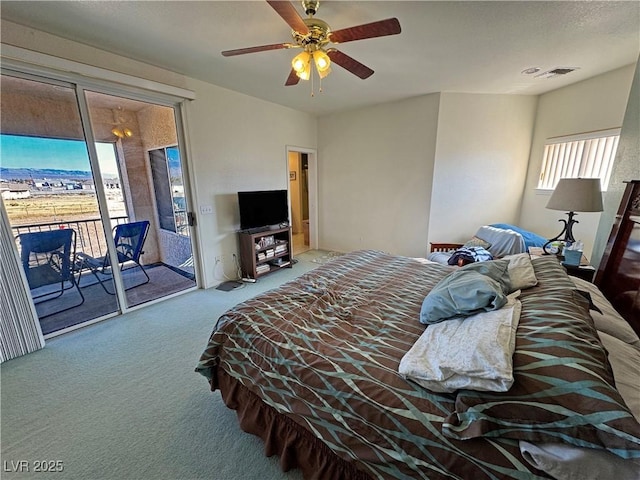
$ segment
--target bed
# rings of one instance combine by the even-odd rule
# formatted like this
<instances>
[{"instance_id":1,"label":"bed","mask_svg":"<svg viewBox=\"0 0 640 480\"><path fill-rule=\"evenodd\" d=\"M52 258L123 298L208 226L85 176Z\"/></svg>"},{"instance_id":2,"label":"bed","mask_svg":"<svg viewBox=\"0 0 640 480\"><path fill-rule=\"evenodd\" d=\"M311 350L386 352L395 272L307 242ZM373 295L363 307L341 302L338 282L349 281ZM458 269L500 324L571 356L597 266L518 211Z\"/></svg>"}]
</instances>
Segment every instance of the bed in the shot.
<instances>
[{"instance_id":1,"label":"bed","mask_svg":"<svg viewBox=\"0 0 640 480\"><path fill-rule=\"evenodd\" d=\"M512 384L506 392L460 389L450 392L434 392L398 372L402 360L432 326L419 323L426 297L458 268L372 250L348 253L276 289L241 303L219 318L196 370L208 379L211 389L220 391L226 406L236 410L242 429L264 439L266 456L279 455L282 469L300 468L305 478L334 479L426 478L495 479L563 478L559 472L599 464L618 479L635 478L640 466L640 408L634 400L640 366L640 340L591 284L576 285L552 255L529 261L536 281L517 291L521 311L513 335ZM458 337L457 342L467 348L472 339ZM620 348L623 366L611 357ZM602 344L605 336L610 352Z\"/></svg>"}]
</instances>

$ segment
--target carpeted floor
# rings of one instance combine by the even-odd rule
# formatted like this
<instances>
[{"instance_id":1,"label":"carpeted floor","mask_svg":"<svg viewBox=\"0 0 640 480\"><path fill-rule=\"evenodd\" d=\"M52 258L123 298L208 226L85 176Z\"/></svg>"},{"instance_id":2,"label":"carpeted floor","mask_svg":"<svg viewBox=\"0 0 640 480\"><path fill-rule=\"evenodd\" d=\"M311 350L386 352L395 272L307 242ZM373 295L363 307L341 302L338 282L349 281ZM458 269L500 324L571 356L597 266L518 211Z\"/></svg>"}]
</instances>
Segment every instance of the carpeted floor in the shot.
<instances>
[{"instance_id":1,"label":"carpeted floor","mask_svg":"<svg viewBox=\"0 0 640 480\"><path fill-rule=\"evenodd\" d=\"M318 266L313 260L327 252L308 252L298 256L296 265L229 292L213 289L196 291L51 339L43 350L4 363L1 367L1 435L3 470L2 479L27 478L147 480L176 479L246 480L301 479L299 471L282 473L276 458L264 457L262 440L240 431L235 413L225 407L218 392L210 392L206 379L193 371L218 316L237 303L272 288ZM62 462L62 473L33 473L35 461ZM16 472L22 464L32 471Z\"/></svg>"},{"instance_id":2,"label":"carpeted floor","mask_svg":"<svg viewBox=\"0 0 640 480\"><path fill-rule=\"evenodd\" d=\"M311 260L315 263L317 263L322 264L327 263L345 254L340 252L331 251L327 252L322 252L314 258Z\"/></svg>"}]
</instances>

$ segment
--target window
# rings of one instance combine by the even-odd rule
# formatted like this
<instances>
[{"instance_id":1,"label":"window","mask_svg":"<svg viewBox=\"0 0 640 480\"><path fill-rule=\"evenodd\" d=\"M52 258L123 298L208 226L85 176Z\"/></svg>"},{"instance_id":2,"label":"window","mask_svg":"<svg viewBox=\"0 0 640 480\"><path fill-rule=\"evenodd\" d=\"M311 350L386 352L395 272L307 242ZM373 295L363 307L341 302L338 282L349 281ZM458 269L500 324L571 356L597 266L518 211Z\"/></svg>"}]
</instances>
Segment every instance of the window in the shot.
<instances>
[{"instance_id":1,"label":"window","mask_svg":"<svg viewBox=\"0 0 640 480\"><path fill-rule=\"evenodd\" d=\"M182 175L181 164L178 147L169 147L149 151L154 189L159 222L161 229L189 237L189 229Z\"/></svg>"},{"instance_id":2,"label":"window","mask_svg":"<svg viewBox=\"0 0 640 480\"><path fill-rule=\"evenodd\" d=\"M560 178L600 178L602 191L606 190L609 180L619 140L620 129L612 129L582 134L549 139L545 145L542 166L537 189L553 190Z\"/></svg>"},{"instance_id":3,"label":"window","mask_svg":"<svg viewBox=\"0 0 640 480\"><path fill-rule=\"evenodd\" d=\"M0 143L2 147L2 164L0 168L2 198L16 200L6 205L9 217L14 222L30 223L44 221L43 217L62 218L68 221L86 220L88 216L99 216L98 206L95 194L94 178L90 164L85 141L47 137L5 134L0 134ZM114 143L96 142L95 146L107 202L107 207L111 218L126 217L127 213Z\"/></svg>"}]
</instances>

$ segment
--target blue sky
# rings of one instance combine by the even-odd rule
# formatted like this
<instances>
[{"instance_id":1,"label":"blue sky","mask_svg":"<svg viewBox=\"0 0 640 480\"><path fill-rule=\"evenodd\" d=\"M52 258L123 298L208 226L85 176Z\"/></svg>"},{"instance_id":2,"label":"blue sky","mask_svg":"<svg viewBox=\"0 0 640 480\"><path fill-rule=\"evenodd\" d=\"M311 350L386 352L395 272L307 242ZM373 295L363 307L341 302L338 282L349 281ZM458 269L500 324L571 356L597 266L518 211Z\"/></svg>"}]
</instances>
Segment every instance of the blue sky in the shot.
<instances>
[{"instance_id":1,"label":"blue sky","mask_svg":"<svg viewBox=\"0 0 640 480\"><path fill-rule=\"evenodd\" d=\"M0 166L7 168L22 168L45 169L74 170L89 171L90 167L88 154L85 143L81 141L10 135L2 134L0 138ZM96 143L99 162L103 174L117 174L117 170L113 145L109 143Z\"/></svg>"}]
</instances>

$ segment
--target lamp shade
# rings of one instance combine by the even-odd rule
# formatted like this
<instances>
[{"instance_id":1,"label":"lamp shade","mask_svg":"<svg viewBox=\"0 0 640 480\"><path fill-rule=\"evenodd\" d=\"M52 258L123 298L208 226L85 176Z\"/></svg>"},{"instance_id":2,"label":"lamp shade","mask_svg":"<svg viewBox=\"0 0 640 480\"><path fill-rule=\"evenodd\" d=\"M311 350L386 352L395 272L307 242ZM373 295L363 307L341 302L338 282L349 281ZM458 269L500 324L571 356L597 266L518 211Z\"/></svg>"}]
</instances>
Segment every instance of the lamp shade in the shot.
<instances>
[{"instance_id":1,"label":"lamp shade","mask_svg":"<svg viewBox=\"0 0 640 480\"><path fill-rule=\"evenodd\" d=\"M602 197L599 178L561 178L547 203L546 208L571 212L599 212L603 210Z\"/></svg>"}]
</instances>

